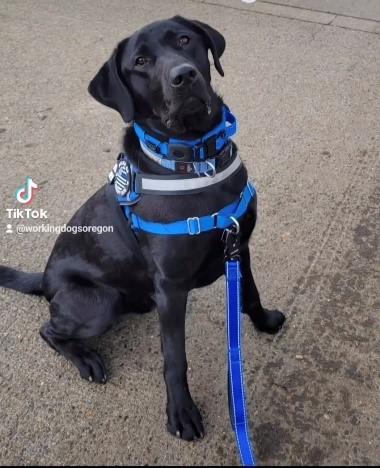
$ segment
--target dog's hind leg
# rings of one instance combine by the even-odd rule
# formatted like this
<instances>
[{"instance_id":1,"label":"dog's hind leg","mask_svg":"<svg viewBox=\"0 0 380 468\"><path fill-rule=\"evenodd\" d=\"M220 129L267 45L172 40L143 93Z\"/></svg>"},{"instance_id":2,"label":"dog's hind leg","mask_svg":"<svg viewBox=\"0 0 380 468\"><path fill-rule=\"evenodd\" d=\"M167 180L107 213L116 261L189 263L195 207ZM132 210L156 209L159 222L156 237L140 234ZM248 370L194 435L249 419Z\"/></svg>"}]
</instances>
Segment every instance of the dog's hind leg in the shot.
<instances>
[{"instance_id":1,"label":"dog's hind leg","mask_svg":"<svg viewBox=\"0 0 380 468\"><path fill-rule=\"evenodd\" d=\"M100 355L86 346L83 340L87 338L98 336L105 332L122 312L122 297L118 291L102 286L85 286L67 285L57 292L50 303L51 318L40 330L41 337L54 349L73 363L79 370L81 377L91 382L105 383L107 379L104 363Z\"/></svg>"},{"instance_id":2,"label":"dog's hind leg","mask_svg":"<svg viewBox=\"0 0 380 468\"><path fill-rule=\"evenodd\" d=\"M285 320L285 317L283 313L277 310L270 310L264 309L261 303L260 296L253 278L251 269L249 249L247 247L241 254L241 260L243 283L242 287L243 291L243 313L246 313L250 318L257 329L266 333L275 334L280 330Z\"/></svg>"}]
</instances>

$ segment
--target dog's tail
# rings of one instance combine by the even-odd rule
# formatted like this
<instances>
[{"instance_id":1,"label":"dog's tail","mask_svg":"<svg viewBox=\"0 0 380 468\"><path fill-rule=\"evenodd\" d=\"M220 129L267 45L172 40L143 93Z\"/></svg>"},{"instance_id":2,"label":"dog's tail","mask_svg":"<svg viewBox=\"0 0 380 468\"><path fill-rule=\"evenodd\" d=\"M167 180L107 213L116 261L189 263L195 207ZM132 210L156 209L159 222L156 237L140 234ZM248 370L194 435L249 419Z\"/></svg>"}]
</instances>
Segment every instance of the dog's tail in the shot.
<instances>
[{"instance_id":1,"label":"dog's tail","mask_svg":"<svg viewBox=\"0 0 380 468\"><path fill-rule=\"evenodd\" d=\"M16 270L12 268L0 265L0 286L16 290L26 294L42 295L43 293L42 283L43 273L29 273L21 271Z\"/></svg>"}]
</instances>

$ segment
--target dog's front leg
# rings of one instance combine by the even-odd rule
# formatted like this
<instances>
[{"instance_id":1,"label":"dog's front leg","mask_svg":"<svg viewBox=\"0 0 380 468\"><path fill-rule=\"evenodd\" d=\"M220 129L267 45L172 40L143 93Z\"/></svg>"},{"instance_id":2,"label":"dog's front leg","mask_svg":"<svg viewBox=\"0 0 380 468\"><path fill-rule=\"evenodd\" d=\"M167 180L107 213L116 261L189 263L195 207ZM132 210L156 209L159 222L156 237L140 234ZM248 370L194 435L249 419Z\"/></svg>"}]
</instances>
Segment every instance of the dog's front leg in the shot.
<instances>
[{"instance_id":1,"label":"dog's front leg","mask_svg":"<svg viewBox=\"0 0 380 468\"><path fill-rule=\"evenodd\" d=\"M167 428L170 433L185 440L192 440L203 437L204 430L200 413L191 397L187 380L187 364L185 346L185 323L186 307L188 291L175 284L171 284L166 280L160 280L156 286L156 297L160 323L162 351L164 358L164 375L167 392Z\"/></svg>"},{"instance_id":2,"label":"dog's front leg","mask_svg":"<svg viewBox=\"0 0 380 468\"><path fill-rule=\"evenodd\" d=\"M243 292L243 312L247 314L251 319L254 325L258 330L272 334L277 333L281 328L285 320L285 317L283 313L277 310L270 310L264 309L261 303L260 296L258 291L252 274L250 260L250 255L248 247L241 252L241 265L243 282L242 286Z\"/></svg>"}]
</instances>

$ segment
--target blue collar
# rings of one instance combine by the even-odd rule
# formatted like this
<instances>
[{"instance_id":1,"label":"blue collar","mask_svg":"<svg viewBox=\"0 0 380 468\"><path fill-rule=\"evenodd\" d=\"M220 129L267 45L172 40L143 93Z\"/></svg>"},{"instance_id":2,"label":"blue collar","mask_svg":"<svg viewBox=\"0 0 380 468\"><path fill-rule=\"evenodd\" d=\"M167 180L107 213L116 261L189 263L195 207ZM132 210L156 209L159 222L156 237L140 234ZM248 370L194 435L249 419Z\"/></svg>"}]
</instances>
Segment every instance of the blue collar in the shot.
<instances>
[{"instance_id":1,"label":"blue collar","mask_svg":"<svg viewBox=\"0 0 380 468\"><path fill-rule=\"evenodd\" d=\"M183 162L189 162L202 161L213 158L223 149L230 139L237 132L237 122L235 117L230 111L227 106L224 106L222 112L222 122L202 137L194 140L183 140L172 138L162 141L155 136L149 134L138 124L134 122L134 129L139 140L144 145L158 157Z\"/></svg>"}]
</instances>

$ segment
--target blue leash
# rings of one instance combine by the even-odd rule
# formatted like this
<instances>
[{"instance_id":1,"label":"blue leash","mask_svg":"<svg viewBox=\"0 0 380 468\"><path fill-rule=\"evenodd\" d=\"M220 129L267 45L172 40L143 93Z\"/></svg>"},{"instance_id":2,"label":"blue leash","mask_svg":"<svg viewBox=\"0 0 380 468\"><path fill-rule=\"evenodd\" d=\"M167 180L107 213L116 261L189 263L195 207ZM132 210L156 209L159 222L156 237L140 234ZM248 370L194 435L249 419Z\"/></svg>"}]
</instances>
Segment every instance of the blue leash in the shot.
<instances>
[{"instance_id":1,"label":"blue leash","mask_svg":"<svg viewBox=\"0 0 380 468\"><path fill-rule=\"evenodd\" d=\"M223 237L225 244L225 266L226 282L227 304L227 326L228 348L228 387L229 407L232 429L234 430L242 465L245 466L256 466L254 451L250 441L250 435L246 408L244 388L244 378L243 363L241 345L241 323L240 319L241 313L241 277L239 253L238 227L237 230L225 229Z\"/></svg>"}]
</instances>

